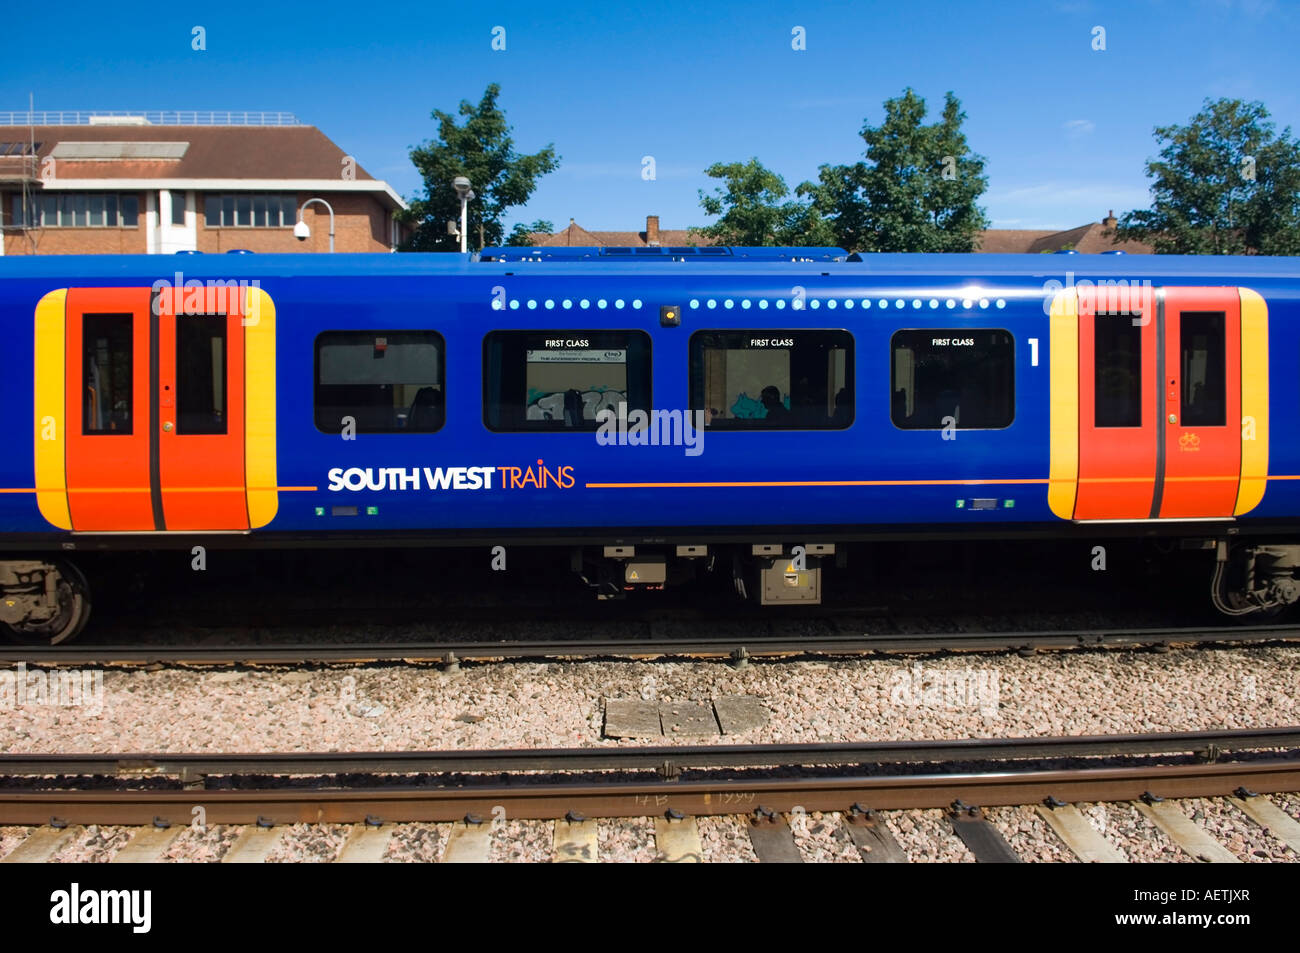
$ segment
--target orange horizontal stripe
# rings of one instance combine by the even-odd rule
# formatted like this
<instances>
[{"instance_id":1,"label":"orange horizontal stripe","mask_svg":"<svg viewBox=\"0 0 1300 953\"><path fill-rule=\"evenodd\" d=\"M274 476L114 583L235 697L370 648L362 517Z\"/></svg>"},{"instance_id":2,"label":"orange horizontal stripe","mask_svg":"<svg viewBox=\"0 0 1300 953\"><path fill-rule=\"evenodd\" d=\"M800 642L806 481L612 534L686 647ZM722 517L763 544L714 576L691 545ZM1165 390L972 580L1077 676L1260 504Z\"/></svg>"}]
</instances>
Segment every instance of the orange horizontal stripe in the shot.
<instances>
[{"instance_id":1,"label":"orange horizontal stripe","mask_svg":"<svg viewBox=\"0 0 1300 953\"><path fill-rule=\"evenodd\" d=\"M1083 478L1077 482L1084 483L1155 483L1155 478L1150 476L1140 477ZM1235 482L1240 479L1236 474L1227 476L1166 476L1163 480L1167 482L1231 481Z\"/></svg>"},{"instance_id":2,"label":"orange horizontal stripe","mask_svg":"<svg viewBox=\"0 0 1300 953\"><path fill-rule=\"evenodd\" d=\"M586 488L728 488L870 486L950 486L973 485L1041 485L1053 482L1074 483L1071 479L1042 479L974 479L968 480L786 481L708 482L685 482L585 483ZM241 491L316 492L319 486L278 486L274 487L198 487L166 488L164 492L232 492ZM1166 476L1165 482L1234 481L1241 479L1236 475L1224 476ZM1154 482L1152 477L1116 477L1112 478L1078 478L1078 483L1105 483ZM70 488L71 493L88 493L149 492L149 488ZM33 494L39 492L64 492L64 487L42 489L30 488L0 488L0 494ZM1300 475L1267 475L1266 480L1300 480Z\"/></svg>"},{"instance_id":3,"label":"orange horizontal stripe","mask_svg":"<svg viewBox=\"0 0 1300 953\"><path fill-rule=\"evenodd\" d=\"M1048 479L1017 479L995 480L972 479L968 480L939 480L935 481L919 480L801 481L694 482L590 483L584 485L589 488L694 488L797 487L874 486L954 486L995 484L1002 485L1047 484Z\"/></svg>"}]
</instances>

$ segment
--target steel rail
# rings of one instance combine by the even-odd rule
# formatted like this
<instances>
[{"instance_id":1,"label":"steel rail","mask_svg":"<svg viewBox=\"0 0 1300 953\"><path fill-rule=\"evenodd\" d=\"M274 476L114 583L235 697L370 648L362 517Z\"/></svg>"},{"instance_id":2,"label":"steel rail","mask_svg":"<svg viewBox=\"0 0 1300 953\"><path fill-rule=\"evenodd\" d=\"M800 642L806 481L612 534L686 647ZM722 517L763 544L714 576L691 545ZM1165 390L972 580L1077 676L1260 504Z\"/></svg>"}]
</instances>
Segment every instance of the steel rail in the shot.
<instances>
[{"instance_id":1,"label":"steel rail","mask_svg":"<svg viewBox=\"0 0 1300 953\"><path fill-rule=\"evenodd\" d=\"M1032 804L1051 798L1067 802L1136 800L1149 793L1165 798L1223 796L1246 789L1260 794L1293 791L1300 787L1300 761L1288 760L1073 770L828 778L770 778L739 781L654 781L590 784L570 781L446 788L212 790L44 791L0 790L0 822L11 825L73 824L188 825L197 806L203 808L205 823L277 825L295 823L484 822L504 813L510 819L556 819L577 814L586 817L646 817L673 811L694 815L745 814L761 806L772 811L851 811L856 805L882 810L948 807L955 799L983 807Z\"/></svg>"},{"instance_id":2,"label":"steel rail","mask_svg":"<svg viewBox=\"0 0 1300 953\"><path fill-rule=\"evenodd\" d=\"M120 645L0 646L0 663L55 666L118 665L283 665L378 662L445 663L451 657L458 661L485 661L507 659L601 658L651 659L680 657L703 658L784 658L794 656L847 656L878 653L1009 650L1286 641L1300 639L1300 625L1080 629L1026 632L862 635L858 636L769 636L709 638L660 638L415 642L159 646Z\"/></svg>"},{"instance_id":3,"label":"steel rail","mask_svg":"<svg viewBox=\"0 0 1300 953\"><path fill-rule=\"evenodd\" d=\"M43 776L177 777L186 780L212 775L231 776L377 774L474 774L506 772L674 771L695 768L788 768L909 763L972 763L1153 755L1192 754L1211 760L1230 752L1295 750L1300 764L1300 725L1266 728L1114 735L794 744L588 747L450 751L299 752L234 754L155 753L73 754L0 754L0 777Z\"/></svg>"}]
</instances>

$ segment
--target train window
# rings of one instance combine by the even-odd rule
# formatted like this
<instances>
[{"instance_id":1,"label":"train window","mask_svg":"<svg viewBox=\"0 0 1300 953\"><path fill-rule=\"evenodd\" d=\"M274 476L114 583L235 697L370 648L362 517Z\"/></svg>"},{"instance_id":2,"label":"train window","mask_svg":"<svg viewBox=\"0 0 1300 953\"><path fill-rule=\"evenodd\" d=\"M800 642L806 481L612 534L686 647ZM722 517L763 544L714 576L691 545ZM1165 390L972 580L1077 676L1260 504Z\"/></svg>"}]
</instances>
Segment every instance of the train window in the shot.
<instances>
[{"instance_id":1,"label":"train window","mask_svg":"<svg viewBox=\"0 0 1300 953\"><path fill-rule=\"evenodd\" d=\"M1094 326L1094 373L1095 427L1141 427L1141 341L1142 325L1134 324L1133 315L1126 313L1113 314L1097 313Z\"/></svg>"},{"instance_id":2,"label":"train window","mask_svg":"<svg viewBox=\"0 0 1300 953\"><path fill-rule=\"evenodd\" d=\"M844 330L764 329L695 332L690 339L691 410L704 410L706 426L719 430L790 430L841 429L850 426L854 419L852 336Z\"/></svg>"},{"instance_id":3,"label":"train window","mask_svg":"<svg viewBox=\"0 0 1300 953\"><path fill-rule=\"evenodd\" d=\"M83 434L132 434L133 377L133 316L129 314L85 314L82 325L84 386L83 397Z\"/></svg>"},{"instance_id":4,"label":"train window","mask_svg":"<svg viewBox=\"0 0 1300 953\"><path fill-rule=\"evenodd\" d=\"M179 434L227 434L226 379L226 335L227 315L184 315L177 318L176 391L177 422L175 431Z\"/></svg>"},{"instance_id":5,"label":"train window","mask_svg":"<svg viewBox=\"0 0 1300 953\"><path fill-rule=\"evenodd\" d=\"M1014 420L1014 342L1007 330L960 328L956 329L910 329L897 331L891 340L891 420L899 429L938 430L951 426L958 430L1007 428Z\"/></svg>"},{"instance_id":6,"label":"train window","mask_svg":"<svg viewBox=\"0 0 1300 953\"><path fill-rule=\"evenodd\" d=\"M445 417L444 386L445 347L442 335L432 331L331 331L318 334L315 344L315 422L319 431L340 434L349 423L344 418L351 418L356 433L435 432L442 427Z\"/></svg>"},{"instance_id":7,"label":"train window","mask_svg":"<svg viewBox=\"0 0 1300 953\"><path fill-rule=\"evenodd\" d=\"M1182 427L1226 425L1226 381L1225 314L1221 312L1183 312L1180 317L1181 405Z\"/></svg>"},{"instance_id":8,"label":"train window","mask_svg":"<svg viewBox=\"0 0 1300 953\"><path fill-rule=\"evenodd\" d=\"M649 335L641 331L558 330L554 331L497 331L487 334L484 343L485 424L493 431L541 431L596 430L600 425L597 415L606 408L617 414L650 409L651 371Z\"/></svg>"}]
</instances>

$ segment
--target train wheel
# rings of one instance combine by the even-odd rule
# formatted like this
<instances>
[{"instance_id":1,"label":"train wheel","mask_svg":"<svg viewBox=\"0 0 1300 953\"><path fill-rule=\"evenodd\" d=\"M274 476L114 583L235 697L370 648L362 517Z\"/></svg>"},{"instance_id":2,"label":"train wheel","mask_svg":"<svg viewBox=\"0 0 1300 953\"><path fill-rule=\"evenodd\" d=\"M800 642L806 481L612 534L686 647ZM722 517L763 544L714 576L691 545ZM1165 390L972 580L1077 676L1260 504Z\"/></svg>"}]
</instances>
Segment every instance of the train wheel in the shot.
<instances>
[{"instance_id":1,"label":"train wheel","mask_svg":"<svg viewBox=\"0 0 1300 953\"><path fill-rule=\"evenodd\" d=\"M88 621L91 606L89 586L85 577L73 564L57 559L53 564L57 574L56 587L58 602L58 612L51 619L37 623L8 624L0 623L0 632L20 643L30 645L55 645L69 641L80 633Z\"/></svg>"}]
</instances>

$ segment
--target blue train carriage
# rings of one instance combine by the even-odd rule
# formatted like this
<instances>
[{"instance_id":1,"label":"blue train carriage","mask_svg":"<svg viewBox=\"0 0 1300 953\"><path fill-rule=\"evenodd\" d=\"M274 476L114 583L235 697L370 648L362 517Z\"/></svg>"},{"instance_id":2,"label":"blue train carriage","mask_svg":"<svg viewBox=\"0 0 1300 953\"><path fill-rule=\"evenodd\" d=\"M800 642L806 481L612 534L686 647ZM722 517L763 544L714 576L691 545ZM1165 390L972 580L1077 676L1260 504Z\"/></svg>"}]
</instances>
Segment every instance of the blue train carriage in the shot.
<instances>
[{"instance_id":1,"label":"blue train carriage","mask_svg":"<svg viewBox=\"0 0 1300 953\"><path fill-rule=\"evenodd\" d=\"M607 595L665 584L676 566L718 565L763 603L818 603L823 562L854 542L904 538L1166 536L1218 548L1213 599L1228 614L1267 612L1297 600L1295 407L1297 259L1274 258L940 255L849 255L839 249L489 249L479 256L57 256L0 260L0 306L6 316L4 454L0 467L0 623L20 639L63 642L84 626L91 596L76 559L82 551L274 545L566 546L586 579Z\"/></svg>"}]
</instances>

